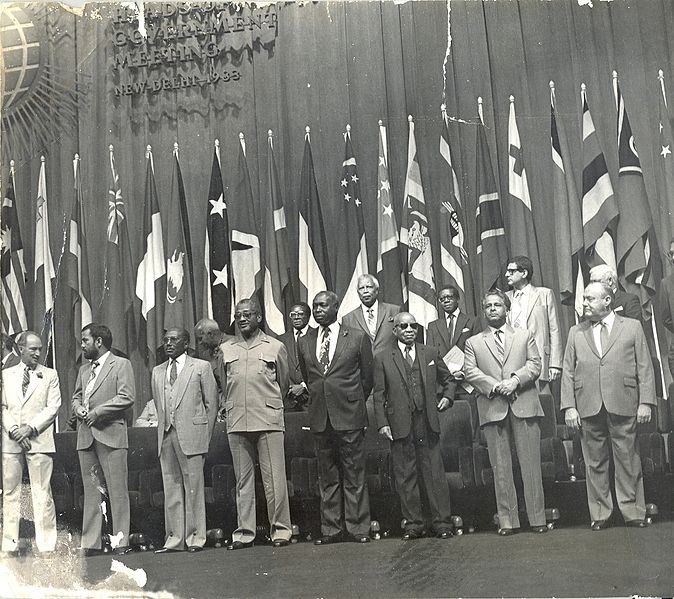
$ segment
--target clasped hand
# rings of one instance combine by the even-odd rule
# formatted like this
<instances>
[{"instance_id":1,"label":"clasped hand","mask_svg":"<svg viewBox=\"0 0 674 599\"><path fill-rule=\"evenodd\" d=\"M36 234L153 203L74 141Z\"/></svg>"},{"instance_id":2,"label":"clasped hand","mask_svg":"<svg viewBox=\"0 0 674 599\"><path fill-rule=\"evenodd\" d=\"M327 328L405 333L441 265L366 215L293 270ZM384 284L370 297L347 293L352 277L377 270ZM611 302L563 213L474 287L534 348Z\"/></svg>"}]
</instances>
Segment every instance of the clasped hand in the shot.
<instances>
[{"instance_id":1,"label":"clasped hand","mask_svg":"<svg viewBox=\"0 0 674 599\"><path fill-rule=\"evenodd\" d=\"M503 380L496 384L493 391L496 394L500 395L509 396L514 394L516 390L518 385L518 381L513 377Z\"/></svg>"}]
</instances>

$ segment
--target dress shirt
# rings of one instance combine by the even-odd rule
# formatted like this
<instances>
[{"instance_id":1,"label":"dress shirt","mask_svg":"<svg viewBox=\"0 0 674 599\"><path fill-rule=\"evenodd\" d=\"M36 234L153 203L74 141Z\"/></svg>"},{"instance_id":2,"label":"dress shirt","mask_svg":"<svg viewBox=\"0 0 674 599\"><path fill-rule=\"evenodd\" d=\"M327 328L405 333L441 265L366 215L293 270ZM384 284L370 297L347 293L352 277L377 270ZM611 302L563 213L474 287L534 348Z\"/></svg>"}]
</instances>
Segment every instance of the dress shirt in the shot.
<instances>
[{"instance_id":1,"label":"dress shirt","mask_svg":"<svg viewBox=\"0 0 674 599\"><path fill-rule=\"evenodd\" d=\"M497 328L489 326L491 333L496 338L496 330L500 331L500 335L499 337L503 346L505 351L505 328L504 330L505 324L501 327ZM520 379L516 373L511 373L511 377L516 379L519 386ZM494 393L494 389L492 389L492 394ZM497 386L495 384L494 388Z\"/></svg>"},{"instance_id":2,"label":"dress shirt","mask_svg":"<svg viewBox=\"0 0 674 599\"><path fill-rule=\"evenodd\" d=\"M612 311L601 320L593 324L592 327L593 338L597 349L600 355L602 355L606 348L602 348L601 343L600 337L601 331L601 324L602 322L606 324L607 330L608 335L610 336L615 319L615 312Z\"/></svg>"},{"instance_id":3,"label":"dress shirt","mask_svg":"<svg viewBox=\"0 0 674 599\"><path fill-rule=\"evenodd\" d=\"M98 362L98 366L95 371L95 376L91 381L87 383L87 387L90 383L92 389L107 359L111 352L108 350L98 358L90 361L92 365L94 362Z\"/></svg>"},{"instance_id":4,"label":"dress shirt","mask_svg":"<svg viewBox=\"0 0 674 599\"><path fill-rule=\"evenodd\" d=\"M186 360L186 354L184 351L181 355L175 358L176 366L176 381L185 364ZM166 375L166 380L169 381L170 379L170 372L172 364L172 361L169 357L169 362L167 366Z\"/></svg>"},{"instance_id":5,"label":"dress shirt","mask_svg":"<svg viewBox=\"0 0 674 599\"><path fill-rule=\"evenodd\" d=\"M330 331L330 344L328 357L331 364L334 356L339 333L340 325L336 321L327 327ZM320 354L324 336L324 327L319 325L316 347L316 357L320 362Z\"/></svg>"},{"instance_id":6,"label":"dress shirt","mask_svg":"<svg viewBox=\"0 0 674 599\"><path fill-rule=\"evenodd\" d=\"M378 319L378 300L376 300L370 308L367 307L363 304L361 304L361 307L364 319L367 325L369 323L368 310L372 310L374 321L374 328L376 328L376 324Z\"/></svg>"},{"instance_id":7,"label":"dress shirt","mask_svg":"<svg viewBox=\"0 0 674 599\"><path fill-rule=\"evenodd\" d=\"M445 314L445 318L447 327L450 337L450 341L452 340L455 334L456 328L457 319L460 313L460 308L457 307L451 314Z\"/></svg>"},{"instance_id":8,"label":"dress shirt","mask_svg":"<svg viewBox=\"0 0 674 599\"><path fill-rule=\"evenodd\" d=\"M412 360L412 362L414 362L416 355L415 343L410 346L405 345L405 344L399 341L398 340L397 344L403 356L404 359L405 357L405 351L407 347L409 347L409 354Z\"/></svg>"},{"instance_id":9,"label":"dress shirt","mask_svg":"<svg viewBox=\"0 0 674 599\"><path fill-rule=\"evenodd\" d=\"M531 286L532 285L528 284L520 290L513 290L513 298L510 323L514 325L514 323L518 322L519 326L518 328L526 329L526 324Z\"/></svg>"},{"instance_id":10,"label":"dress shirt","mask_svg":"<svg viewBox=\"0 0 674 599\"><path fill-rule=\"evenodd\" d=\"M298 329L293 329L293 334L295 339L295 343L299 341L299 338L303 337L306 333L309 325L306 325L303 329L297 330Z\"/></svg>"}]
</instances>

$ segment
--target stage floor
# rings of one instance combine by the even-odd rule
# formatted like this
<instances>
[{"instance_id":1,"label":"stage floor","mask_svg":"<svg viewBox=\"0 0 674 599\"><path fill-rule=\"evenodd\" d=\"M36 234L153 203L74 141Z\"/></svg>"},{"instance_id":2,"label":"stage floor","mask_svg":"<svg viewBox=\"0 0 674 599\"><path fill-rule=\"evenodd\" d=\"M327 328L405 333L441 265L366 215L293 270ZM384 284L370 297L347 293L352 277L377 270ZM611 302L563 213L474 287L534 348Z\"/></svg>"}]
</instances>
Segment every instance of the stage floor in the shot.
<instances>
[{"instance_id":1,"label":"stage floor","mask_svg":"<svg viewBox=\"0 0 674 599\"><path fill-rule=\"evenodd\" d=\"M595 533L587 527L560 528L543 535L522 533L509 537L499 537L493 532L476 532L447 540L427 539L405 542L396 537L364 544L346 543L322 547L304 542L280 549L264 545L234 552L223 549L207 549L197 554L155 555L149 552L131 554L118 559L131 568L143 568L148 576L146 591L169 591L182 598L263 597L362 597L366 599L400 597L512 597L669 596L674 595L674 522L657 522L646 529L638 530L618 526ZM2 566L11 568L25 584L74 585L79 577L87 588L108 589L134 589L117 575L110 580L111 556L105 555L81 560L65 554L48 560L27 557L3 560Z\"/></svg>"}]
</instances>

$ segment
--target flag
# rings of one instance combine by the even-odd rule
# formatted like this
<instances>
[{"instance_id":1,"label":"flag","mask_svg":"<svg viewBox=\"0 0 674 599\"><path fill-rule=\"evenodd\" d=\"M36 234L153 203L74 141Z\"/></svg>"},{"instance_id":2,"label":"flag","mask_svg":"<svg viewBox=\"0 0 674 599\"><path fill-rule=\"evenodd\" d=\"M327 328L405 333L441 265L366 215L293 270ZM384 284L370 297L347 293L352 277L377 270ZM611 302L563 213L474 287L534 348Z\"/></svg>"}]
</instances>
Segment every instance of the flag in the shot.
<instances>
[{"instance_id":1,"label":"flag","mask_svg":"<svg viewBox=\"0 0 674 599\"><path fill-rule=\"evenodd\" d=\"M197 320L193 272L193 256L189 223L187 202L179 160L178 149L178 144L174 142L173 159L173 167L166 239L166 300L164 312L164 329L179 327L191 332Z\"/></svg>"},{"instance_id":2,"label":"flag","mask_svg":"<svg viewBox=\"0 0 674 599\"><path fill-rule=\"evenodd\" d=\"M263 274L261 264L260 240L257 230L253 201L253 196L248 167L246 160L244 135L240 132L239 136L240 142L231 217L231 252L235 297L236 302L256 296L261 292L263 285Z\"/></svg>"},{"instance_id":3,"label":"flag","mask_svg":"<svg viewBox=\"0 0 674 599\"><path fill-rule=\"evenodd\" d=\"M658 185L658 195L661 204L665 206L669 214L674 214L674 136L672 124L669 115L665 90L663 70L659 70L659 80L661 91L658 95L659 105L659 142L656 151L658 152L657 165L659 176L655 178Z\"/></svg>"},{"instance_id":4,"label":"flag","mask_svg":"<svg viewBox=\"0 0 674 599\"><path fill-rule=\"evenodd\" d=\"M332 289L332 280L330 271L328 250L315 175L310 139L310 132L307 126L305 137L304 151L301 175L298 228L300 299L310 304L318 292Z\"/></svg>"},{"instance_id":5,"label":"flag","mask_svg":"<svg viewBox=\"0 0 674 599\"><path fill-rule=\"evenodd\" d=\"M206 316L215 320L223 331L229 330L233 319L233 298L234 294L231 263L231 249L229 235L229 222L227 205L224 199L224 188L221 170L219 140L215 139L215 143L206 211L206 229L204 259L204 291L203 295L204 303L203 311Z\"/></svg>"},{"instance_id":6,"label":"flag","mask_svg":"<svg viewBox=\"0 0 674 599\"><path fill-rule=\"evenodd\" d=\"M618 203L621 215L617 230L617 252L618 274L626 290L636 293L641 299L642 305L647 308L651 298L655 293L655 282L651 277L651 243L649 239L649 229L653 225L643 175L635 141L622 94L619 85L616 71L613 72L613 81L617 110L618 161L619 167L618 192Z\"/></svg>"},{"instance_id":7,"label":"flag","mask_svg":"<svg viewBox=\"0 0 674 599\"><path fill-rule=\"evenodd\" d=\"M339 251L335 253L335 291L341 299L338 317L342 317L349 312L361 305L357 291L358 276L369 273L362 203L362 196L355 157L351 141L350 125L348 125L344 135L345 143L345 152L339 184L338 199L339 205L337 226L343 241Z\"/></svg>"},{"instance_id":8,"label":"flag","mask_svg":"<svg viewBox=\"0 0 674 599\"><path fill-rule=\"evenodd\" d=\"M268 196L266 204L265 243L264 300L265 319L269 331L277 335L285 333L285 317L292 301L290 281L290 272L288 258L288 245L285 213L274 155L272 133L270 129L268 136L268 159L267 163L268 181Z\"/></svg>"},{"instance_id":9,"label":"flag","mask_svg":"<svg viewBox=\"0 0 674 599\"><path fill-rule=\"evenodd\" d=\"M64 258L64 280L70 292L68 303L71 319L71 328L72 334L70 348L75 354L79 354L82 327L93 322L91 303L91 297L86 236L84 230L81 174L79 154L75 154L73 162L74 188L74 195L70 213L69 225L66 231L66 238Z\"/></svg>"},{"instance_id":10,"label":"flag","mask_svg":"<svg viewBox=\"0 0 674 599\"><path fill-rule=\"evenodd\" d=\"M480 257L480 295L496 286L503 273L508 256L508 252L500 199L494 176L490 154L484 129L481 98L477 100L481 124L477 126L476 150L476 188L478 200L476 211L477 235L477 253Z\"/></svg>"},{"instance_id":11,"label":"flag","mask_svg":"<svg viewBox=\"0 0 674 599\"><path fill-rule=\"evenodd\" d=\"M378 181L377 200L377 223L378 247L376 272L380 287L379 297L385 302L400 305L407 301L407 292L406 279L399 244L399 237L395 214L393 210L391 188L388 170L387 135L386 127L379 121Z\"/></svg>"},{"instance_id":12,"label":"flag","mask_svg":"<svg viewBox=\"0 0 674 599\"><path fill-rule=\"evenodd\" d=\"M532 205L524 162L524 155L516 120L514 102L514 97L510 95L510 101L508 135L509 161L508 175L510 210L509 246L512 255L524 255L529 257L532 262L534 271L533 276L542 282L542 271L540 261L538 244L532 210Z\"/></svg>"},{"instance_id":13,"label":"flag","mask_svg":"<svg viewBox=\"0 0 674 599\"><path fill-rule=\"evenodd\" d=\"M460 188L453 161L449 137L447 116L443 104L442 109L442 127L440 137L440 154L446 166L443 179L446 189L446 193L441 200L440 217L440 241L442 285L451 285L457 288L460 294L461 302L468 314L476 314L476 309L472 273L468 259L465 233L466 229L465 216L461 198Z\"/></svg>"},{"instance_id":14,"label":"flag","mask_svg":"<svg viewBox=\"0 0 674 599\"><path fill-rule=\"evenodd\" d=\"M409 127L407 168L404 195L404 213L400 237L402 242L407 248L408 301L409 309L421 326L427 327L429 323L437 318L436 297L432 257L423 187L417 155L413 119L408 117Z\"/></svg>"},{"instance_id":15,"label":"flag","mask_svg":"<svg viewBox=\"0 0 674 599\"><path fill-rule=\"evenodd\" d=\"M33 288L34 315L32 328L41 335L46 347L43 357L48 355L51 342L52 322L54 304L53 289L54 280L56 276L50 249L48 211L45 166L45 159L42 155L38 183L36 217Z\"/></svg>"},{"instance_id":16,"label":"flag","mask_svg":"<svg viewBox=\"0 0 674 599\"><path fill-rule=\"evenodd\" d=\"M162 226L154 170L152 150L148 145L146 156L146 169L143 223L143 254L137 270L135 293L141 304L139 324L138 346L147 366L151 368L157 364L157 350L162 345L164 325L164 299L166 295L166 267Z\"/></svg>"},{"instance_id":17,"label":"flag","mask_svg":"<svg viewBox=\"0 0 674 599\"><path fill-rule=\"evenodd\" d=\"M586 87L583 83L581 87L582 119L582 152L583 162L582 185L582 215L585 257L589 268L598 264L606 264L617 272L614 244L615 224L619 213L604 156L597 137L587 100Z\"/></svg>"},{"instance_id":18,"label":"flag","mask_svg":"<svg viewBox=\"0 0 674 599\"><path fill-rule=\"evenodd\" d=\"M104 288L99 310L101 322L109 327L113 336L113 347L128 357L137 345L137 333L133 295L134 284L133 277L134 271L129 242L127 216L118 174L114 158L114 148L109 145L110 176L108 207L107 238L104 266Z\"/></svg>"},{"instance_id":19,"label":"flag","mask_svg":"<svg viewBox=\"0 0 674 599\"><path fill-rule=\"evenodd\" d=\"M558 281L560 292L561 304L574 306L577 292L582 294L584 286L580 264L583 247L583 233L579 199L573 172L570 153L562 122L557 117L554 85L551 81L551 136L552 168L552 192L555 217L555 233Z\"/></svg>"},{"instance_id":20,"label":"flag","mask_svg":"<svg viewBox=\"0 0 674 599\"><path fill-rule=\"evenodd\" d=\"M25 292L26 272L23 255L23 247L16 208L14 168L13 159L10 163L10 170L8 184L6 188L0 213L0 276L2 280L0 316L0 323L5 334L13 335L28 328L25 307Z\"/></svg>"}]
</instances>

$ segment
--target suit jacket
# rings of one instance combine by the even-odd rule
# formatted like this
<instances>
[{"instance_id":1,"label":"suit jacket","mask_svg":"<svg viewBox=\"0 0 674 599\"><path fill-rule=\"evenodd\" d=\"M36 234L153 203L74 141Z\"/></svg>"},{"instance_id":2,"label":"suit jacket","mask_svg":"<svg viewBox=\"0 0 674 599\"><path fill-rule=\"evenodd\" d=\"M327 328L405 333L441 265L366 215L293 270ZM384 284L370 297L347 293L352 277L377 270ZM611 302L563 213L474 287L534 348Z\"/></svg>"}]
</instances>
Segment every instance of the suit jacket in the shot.
<instances>
[{"instance_id":1,"label":"suit jacket","mask_svg":"<svg viewBox=\"0 0 674 599\"><path fill-rule=\"evenodd\" d=\"M407 437L410 433L412 422L410 406L410 394L403 356L396 343L394 346L374 356L374 389L373 393L376 424L378 430L385 426L390 426L394 440ZM451 376L439 353L435 348L418 343L414 344L424 390L425 408L428 424L435 433L440 433L437 405L438 397L447 397L453 404L454 386L451 382Z\"/></svg>"},{"instance_id":2,"label":"suit jacket","mask_svg":"<svg viewBox=\"0 0 674 599\"><path fill-rule=\"evenodd\" d=\"M362 312L362 305L348 313L343 317L342 322L343 326L362 331L370 339L372 346L372 353L375 354L394 342L395 338L393 334L393 322L395 315L400 312L400 307L392 304L385 303L380 301L378 307L376 330L374 338L370 337L369 330Z\"/></svg>"},{"instance_id":3,"label":"suit jacket","mask_svg":"<svg viewBox=\"0 0 674 599\"><path fill-rule=\"evenodd\" d=\"M288 390L289 383L288 368L288 353L285 347L279 340L259 331L249 348L245 339L239 336L231 338L220 346L221 354L220 378L224 393L227 428L228 433L263 431L284 431L283 400Z\"/></svg>"},{"instance_id":4,"label":"suit jacket","mask_svg":"<svg viewBox=\"0 0 674 599\"><path fill-rule=\"evenodd\" d=\"M463 351L468 338L478 333L480 329L477 319L468 316L460 311L454 324L452 339L447 328L446 316L443 311L443 316L429 323L427 335L427 345L436 348L442 358L454 345Z\"/></svg>"},{"instance_id":5,"label":"suit jacket","mask_svg":"<svg viewBox=\"0 0 674 599\"><path fill-rule=\"evenodd\" d=\"M2 364L2 369L5 370L22 363L18 355L12 352L12 353L8 354L7 358L4 364Z\"/></svg>"},{"instance_id":6,"label":"suit jacket","mask_svg":"<svg viewBox=\"0 0 674 599\"><path fill-rule=\"evenodd\" d=\"M529 291L529 298L526 328L532 332L542 361L540 379L545 381L549 380L549 367L562 368L563 351L555 298L551 289L543 287L536 287L531 285ZM514 290L506 292L510 300L514 302ZM512 311L509 315L508 323L512 324L510 317Z\"/></svg>"},{"instance_id":7,"label":"suit jacket","mask_svg":"<svg viewBox=\"0 0 674 599\"><path fill-rule=\"evenodd\" d=\"M372 350L369 336L360 330L347 328L343 323L339 329L333 358L325 373L316 356L318 331L314 330L301 338L298 347L300 368L309 390L308 412L312 432L322 432L326 430L328 416L334 430L353 430L365 428L368 424L366 400L372 390L373 382L372 364L373 364Z\"/></svg>"},{"instance_id":8,"label":"suit jacket","mask_svg":"<svg viewBox=\"0 0 674 599\"><path fill-rule=\"evenodd\" d=\"M292 327L282 335L278 339L284 344L287 350L288 356L289 380L290 384L299 384L303 382L303 378L299 363L299 358L298 345L295 341L294 335L296 330ZM316 329L312 327L307 327L305 335Z\"/></svg>"},{"instance_id":9,"label":"suit jacket","mask_svg":"<svg viewBox=\"0 0 674 599\"><path fill-rule=\"evenodd\" d=\"M128 359L110 353L101 368L89 398L89 413L94 412L99 419L92 428L80 419L78 425L77 450L89 449L94 439L112 448L128 448L127 424L124 411L135 403L135 386L133 369ZM87 362L79 368L72 404L72 409L76 410L84 405L84 390L90 377L91 369L91 362Z\"/></svg>"},{"instance_id":10,"label":"suit jacket","mask_svg":"<svg viewBox=\"0 0 674 599\"><path fill-rule=\"evenodd\" d=\"M674 332L674 273L662 279L658 292L656 305L660 315L660 319L670 332Z\"/></svg>"},{"instance_id":11,"label":"suit jacket","mask_svg":"<svg viewBox=\"0 0 674 599\"><path fill-rule=\"evenodd\" d=\"M583 419L599 413L603 403L609 413L624 416L635 416L639 403L656 405L653 367L645 336L641 324L634 319L616 315L604 355L600 356L594 341L591 322L585 320L570 329L565 352L561 386L561 411L571 407L576 408Z\"/></svg>"},{"instance_id":12,"label":"suit jacket","mask_svg":"<svg viewBox=\"0 0 674 599\"><path fill-rule=\"evenodd\" d=\"M482 332L470 338L466 343L464 372L467 380L476 388L479 394L477 400L478 412L481 425L498 422L506 418L509 406L515 415L521 418L535 417L544 415L535 383L541 373L541 359L532 332L505 325L504 346L504 359L501 363L492 330L488 327ZM494 385L514 374L518 375L520 382L513 399L500 395L490 396Z\"/></svg>"},{"instance_id":13,"label":"suit jacket","mask_svg":"<svg viewBox=\"0 0 674 599\"><path fill-rule=\"evenodd\" d=\"M38 436L30 439L31 447L28 453L54 453L55 448L52 424L55 420L61 403L58 374L55 370L38 364L31 376L24 396L22 389L24 365L21 361L18 365L5 369L2 373L2 453L22 453L23 451L17 443L9 437L9 432L14 426L29 425L36 429Z\"/></svg>"},{"instance_id":14,"label":"suit jacket","mask_svg":"<svg viewBox=\"0 0 674 599\"><path fill-rule=\"evenodd\" d=\"M217 414L218 404L218 391L211 364L207 361L186 356L185 363L174 384L175 407L173 424L183 453L188 455L207 454ZM152 391L157 411L158 449L160 455L164 436L167 413L167 399L164 391L169 361L154 367L152 374Z\"/></svg>"},{"instance_id":15,"label":"suit jacket","mask_svg":"<svg viewBox=\"0 0 674 599\"><path fill-rule=\"evenodd\" d=\"M641 321L643 318L641 304L639 298L635 294L627 293L619 289L614 294L613 310L616 314Z\"/></svg>"}]
</instances>

